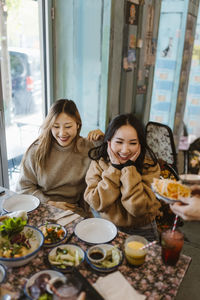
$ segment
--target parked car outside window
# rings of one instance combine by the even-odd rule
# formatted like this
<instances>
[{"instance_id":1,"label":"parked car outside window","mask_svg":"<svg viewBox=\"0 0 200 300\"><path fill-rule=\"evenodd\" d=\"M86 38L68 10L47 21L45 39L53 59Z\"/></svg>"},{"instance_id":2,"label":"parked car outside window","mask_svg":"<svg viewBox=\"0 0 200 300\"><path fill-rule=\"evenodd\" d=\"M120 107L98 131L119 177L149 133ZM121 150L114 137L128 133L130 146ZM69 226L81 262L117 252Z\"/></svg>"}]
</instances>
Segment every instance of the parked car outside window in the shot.
<instances>
[{"instance_id":1,"label":"parked car outside window","mask_svg":"<svg viewBox=\"0 0 200 300\"><path fill-rule=\"evenodd\" d=\"M12 86L12 108L14 115L22 115L34 113L36 109L36 97L38 97L38 90L41 98L41 81L40 60L39 51L24 49L18 48L20 49L9 49L11 70Z\"/></svg>"}]
</instances>

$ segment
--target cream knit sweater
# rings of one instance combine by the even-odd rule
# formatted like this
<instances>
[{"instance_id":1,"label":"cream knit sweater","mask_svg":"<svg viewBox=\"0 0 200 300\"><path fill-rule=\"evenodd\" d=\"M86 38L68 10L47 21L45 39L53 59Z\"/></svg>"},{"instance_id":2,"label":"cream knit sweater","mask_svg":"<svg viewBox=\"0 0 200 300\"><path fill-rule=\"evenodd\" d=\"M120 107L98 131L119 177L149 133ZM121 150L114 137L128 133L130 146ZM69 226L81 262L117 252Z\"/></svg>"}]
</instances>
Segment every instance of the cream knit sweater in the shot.
<instances>
[{"instance_id":1,"label":"cream knit sweater","mask_svg":"<svg viewBox=\"0 0 200 300\"><path fill-rule=\"evenodd\" d=\"M85 176L89 166L90 160L88 156L88 150L95 145L91 142L81 137L79 138L77 145L79 152L75 153L74 150L74 142L67 147L63 147L54 142L50 155L47 161L46 168L41 171L36 168L35 159L35 153L37 146L37 144L32 145L27 154L26 160L24 165L21 169L20 175L16 190L21 193L27 194L31 194L39 198L41 202L51 201L50 205L54 202L63 203L67 203L76 205L81 199L86 186L85 181Z\"/></svg>"}]
</instances>

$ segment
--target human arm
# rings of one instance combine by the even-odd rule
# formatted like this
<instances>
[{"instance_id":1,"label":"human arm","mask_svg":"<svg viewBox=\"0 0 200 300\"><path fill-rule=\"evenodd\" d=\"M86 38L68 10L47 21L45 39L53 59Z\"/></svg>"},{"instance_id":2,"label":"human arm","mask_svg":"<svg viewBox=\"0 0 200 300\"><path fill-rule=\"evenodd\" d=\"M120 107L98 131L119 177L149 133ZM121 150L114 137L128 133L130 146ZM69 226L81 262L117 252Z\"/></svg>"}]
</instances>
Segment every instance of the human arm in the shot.
<instances>
[{"instance_id":1,"label":"human arm","mask_svg":"<svg viewBox=\"0 0 200 300\"><path fill-rule=\"evenodd\" d=\"M104 133L99 129L95 129L97 130L93 130L88 133L87 139L90 141L96 141L102 139L104 137Z\"/></svg>"},{"instance_id":2,"label":"human arm","mask_svg":"<svg viewBox=\"0 0 200 300\"><path fill-rule=\"evenodd\" d=\"M200 220L200 186L199 186L196 185L191 187L192 192L193 196L190 198L182 199L180 200L184 203L178 202L174 204L170 205L171 210L177 215L184 219L185 220L191 221L194 220Z\"/></svg>"},{"instance_id":3,"label":"human arm","mask_svg":"<svg viewBox=\"0 0 200 300\"><path fill-rule=\"evenodd\" d=\"M86 175L86 179L87 187L84 194L84 198L87 203L93 208L97 211L104 211L108 207L112 205L120 196L120 179L121 171L116 169L111 165L106 163L102 160L98 161L100 162L94 161L91 162L89 169Z\"/></svg>"},{"instance_id":4,"label":"human arm","mask_svg":"<svg viewBox=\"0 0 200 300\"><path fill-rule=\"evenodd\" d=\"M16 191L19 193L25 194L29 194L33 195L38 198L41 202L45 202L49 200L49 197L44 194L40 189L38 181L38 177L36 169L35 162L34 153L35 153L34 149L30 148L28 152L26 154L24 162L21 165L20 173L18 181L16 187Z\"/></svg>"},{"instance_id":5,"label":"human arm","mask_svg":"<svg viewBox=\"0 0 200 300\"><path fill-rule=\"evenodd\" d=\"M142 174L139 173L134 165L126 167L122 169L121 182L122 186L121 187L121 202L126 211L134 217L138 217L147 214L154 214L159 209L160 205L153 192L151 188L151 183L153 182L153 178L159 178L160 172L160 168L158 164L154 166L149 166L149 168L142 171Z\"/></svg>"}]
</instances>

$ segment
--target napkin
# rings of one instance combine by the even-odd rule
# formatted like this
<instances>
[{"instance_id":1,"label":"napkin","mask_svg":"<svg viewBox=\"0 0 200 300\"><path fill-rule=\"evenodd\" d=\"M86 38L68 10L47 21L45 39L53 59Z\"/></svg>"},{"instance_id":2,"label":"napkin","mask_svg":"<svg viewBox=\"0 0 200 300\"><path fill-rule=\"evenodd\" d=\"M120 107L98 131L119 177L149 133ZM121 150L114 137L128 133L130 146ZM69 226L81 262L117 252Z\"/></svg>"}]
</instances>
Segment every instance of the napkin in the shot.
<instances>
[{"instance_id":1,"label":"napkin","mask_svg":"<svg viewBox=\"0 0 200 300\"><path fill-rule=\"evenodd\" d=\"M80 215L73 213L65 217L61 218L57 221L57 223L63 226L65 226L70 223L74 221L75 220L80 217Z\"/></svg>"},{"instance_id":2,"label":"napkin","mask_svg":"<svg viewBox=\"0 0 200 300\"><path fill-rule=\"evenodd\" d=\"M128 300L132 299L137 300L143 300L147 297L146 296L139 294L129 283L121 273L121 272L117 271L115 272L110 274L104 277L99 277L99 278L95 284L92 284L95 288L101 295L105 300Z\"/></svg>"}]
</instances>

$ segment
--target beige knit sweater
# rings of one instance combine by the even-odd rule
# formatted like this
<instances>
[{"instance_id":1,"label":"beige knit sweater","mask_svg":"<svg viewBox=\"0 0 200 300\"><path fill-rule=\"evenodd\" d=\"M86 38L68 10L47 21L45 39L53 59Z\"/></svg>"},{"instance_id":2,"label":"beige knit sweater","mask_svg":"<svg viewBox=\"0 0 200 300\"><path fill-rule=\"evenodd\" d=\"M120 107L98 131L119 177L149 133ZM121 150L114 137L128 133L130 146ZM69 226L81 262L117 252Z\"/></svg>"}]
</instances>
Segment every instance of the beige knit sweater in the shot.
<instances>
[{"instance_id":1,"label":"beige knit sweater","mask_svg":"<svg viewBox=\"0 0 200 300\"><path fill-rule=\"evenodd\" d=\"M53 145L50 155L47 161L46 168L41 171L36 168L35 159L35 153L37 146L37 144L32 145L27 154L24 167L22 167L16 190L21 193L31 194L39 198L41 202L51 201L50 204L58 203L57 207L65 208L64 203L70 203L69 208L76 206L81 199L86 185L85 180L85 176L89 166L90 162L88 155L89 149L95 145L80 136L77 145L79 152L75 153L74 150L74 143L73 143L66 147L62 147L55 142Z\"/></svg>"},{"instance_id":2,"label":"beige knit sweater","mask_svg":"<svg viewBox=\"0 0 200 300\"><path fill-rule=\"evenodd\" d=\"M138 173L135 166L124 167L121 171L115 168L110 163L106 162L101 158L99 161L92 161L86 176L87 187L84 196L85 201L94 209L99 212L102 217L111 221L118 226L129 227L129 226L138 227L148 224L155 219L156 215L159 215L159 210L160 204L152 191L150 186L154 177L158 178L160 174L160 169L158 164L143 170L142 175ZM148 158L144 162L150 162Z\"/></svg>"}]
</instances>

